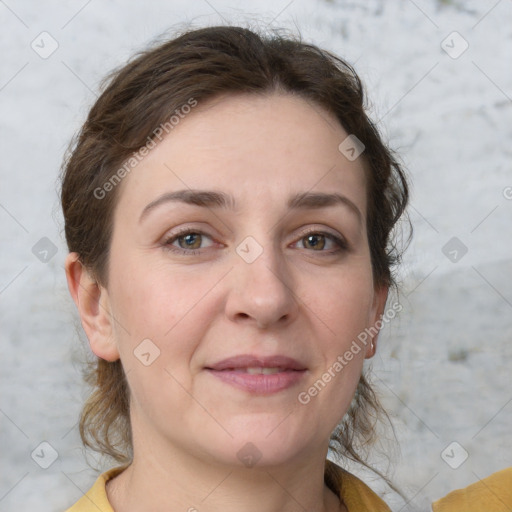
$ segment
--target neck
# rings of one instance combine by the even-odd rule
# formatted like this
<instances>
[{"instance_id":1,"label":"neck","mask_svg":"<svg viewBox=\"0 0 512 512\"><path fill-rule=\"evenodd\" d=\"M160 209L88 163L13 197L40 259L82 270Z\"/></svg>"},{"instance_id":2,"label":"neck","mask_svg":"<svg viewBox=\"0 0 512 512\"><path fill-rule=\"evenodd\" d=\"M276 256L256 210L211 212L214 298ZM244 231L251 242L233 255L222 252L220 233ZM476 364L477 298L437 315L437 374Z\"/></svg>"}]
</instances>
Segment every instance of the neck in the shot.
<instances>
[{"instance_id":1,"label":"neck","mask_svg":"<svg viewBox=\"0 0 512 512\"><path fill-rule=\"evenodd\" d=\"M162 451L144 450L140 456L134 444L134 459L131 465L107 484L107 496L115 512L128 512L146 510L156 512L173 510L195 512L240 512L262 512L337 512L345 510L339 499L324 483L325 453L317 457L291 461L278 466L249 468L236 465L217 465L201 460L179 450L166 450L166 458L161 457Z\"/></svg>"}]
</instances>

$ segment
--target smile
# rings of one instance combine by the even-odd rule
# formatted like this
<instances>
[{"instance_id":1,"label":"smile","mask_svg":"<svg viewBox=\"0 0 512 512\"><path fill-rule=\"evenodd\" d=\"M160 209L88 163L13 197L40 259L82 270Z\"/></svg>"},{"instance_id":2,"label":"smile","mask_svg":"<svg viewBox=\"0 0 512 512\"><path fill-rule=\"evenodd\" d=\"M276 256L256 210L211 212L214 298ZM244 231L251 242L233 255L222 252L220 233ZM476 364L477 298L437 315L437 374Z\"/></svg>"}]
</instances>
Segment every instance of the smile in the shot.
<instances>
[{"instance_id":1,"label":"smile","mask_svg":"<svg viewBox=\"0 0 512 512\"><path fill-rule=\"evenodd\" d=\"M280 392L298 384L304 377L306 370L294 370L270 367L250 367L246 368L241 368L220 370L206 369L210 374L223 383L252 394L268 395Z\"/></svg>"}]
</instances>

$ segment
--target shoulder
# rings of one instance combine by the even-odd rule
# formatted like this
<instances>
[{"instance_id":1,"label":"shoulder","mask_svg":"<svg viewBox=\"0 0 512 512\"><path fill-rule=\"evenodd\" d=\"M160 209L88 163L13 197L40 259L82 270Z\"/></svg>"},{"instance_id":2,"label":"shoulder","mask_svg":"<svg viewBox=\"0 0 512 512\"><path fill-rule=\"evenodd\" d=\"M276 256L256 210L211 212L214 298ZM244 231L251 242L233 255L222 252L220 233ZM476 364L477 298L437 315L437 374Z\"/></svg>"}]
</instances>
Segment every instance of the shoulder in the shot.
<instances>
[{"instance_id":1,"label":"shoulder","mask_svg":"<svg viewBox=\"0 0 512 512\"><path fill-rule=\"evenodd\" d=\"M370 510L373 512L392 512L386 504L374 491L361 480L354 475L343 469L328 459L326 463L325 473L326 481L330 487L335 486L340 499L343 501L349 512L357 512L363 510Z\"/></svg>"},{"instance_id":2,"label":"shoulder","mask_svg":"<svg viewBox=\"0 0 512 512\"><path fill-rule=\"evenodd\" d=\"M72 506L64 512L114 512L108 500L106 490L106 483L115 476L116 476L124 470L127 466L119 466L111 469L99 475L92 487Z\"/></svg>"},{"instance_id":3,"label":"shoulder","mask_svg":"<svg viewBox=\"0 0 512 512\"><path fill-rule=\"evenodd\" d=\"M443 498L433 503L432 508L433 512L454 512L458 511L471 512L478 512L484 510L488 510L494 512L509 512L512 508L512 467L508 467L463 489L459 489L451 492Z\"/></svg>"}]
</instances>

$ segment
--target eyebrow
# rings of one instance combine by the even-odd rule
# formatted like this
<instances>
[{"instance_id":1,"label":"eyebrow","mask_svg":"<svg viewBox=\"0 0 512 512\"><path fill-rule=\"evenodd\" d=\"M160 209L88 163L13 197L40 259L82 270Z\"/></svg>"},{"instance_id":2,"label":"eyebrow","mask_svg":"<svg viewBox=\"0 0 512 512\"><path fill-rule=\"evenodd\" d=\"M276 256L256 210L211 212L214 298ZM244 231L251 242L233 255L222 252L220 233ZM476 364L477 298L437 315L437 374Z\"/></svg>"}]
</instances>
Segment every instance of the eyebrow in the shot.
<instances>
[{"instance_id":1,"label":"eyebrow","mask_svg":"<svg viewBox=\"0 0 512 512\"><path fill-rule=\"evenodd\" d=\"M147 205L143 210L139 219L139 223L153 210L162 205L168 203L178 202L208 208L219 208L229 210L236 210L236 201L232 196L223 192L203 190L185 189L163 194ZM359 223L363 222L362 214L358 207L347 197L338 193L330 193L307 192L295 194L288 199L288 209L295 210L318 209L340 205L345 206L357 216Z\"/></svg>"}]
</instances>

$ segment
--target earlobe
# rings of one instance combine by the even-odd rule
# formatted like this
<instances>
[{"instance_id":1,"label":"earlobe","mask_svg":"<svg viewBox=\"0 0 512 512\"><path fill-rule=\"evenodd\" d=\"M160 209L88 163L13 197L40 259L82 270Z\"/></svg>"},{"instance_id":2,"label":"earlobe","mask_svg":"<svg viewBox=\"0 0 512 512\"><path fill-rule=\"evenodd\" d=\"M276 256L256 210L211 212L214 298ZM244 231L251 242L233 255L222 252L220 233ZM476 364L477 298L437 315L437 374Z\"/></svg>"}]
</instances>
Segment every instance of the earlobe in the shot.
<instances>
[{"instance_id":1,"label":"earlobe","mask_svg":"<svg viewBox=\"0 0 512 512\"><path fill-rule=\"evenodd\" d=\"M71 253L66 257L65 266L66 276L69 290L78 310L83 328L88 338L91 349L95 355L108 361L114 361L119 359L119 354L113 334L114 332L112 324L113 320L110 308L109 296L107 290L96 281L80 261L78 253Z\"/></svg>"},{"instance_id":2,"label":"earlobe","mask_svg":"<svg viewBox=\"0 0 512 512\"><path fill-rule=\"evenodd\" d=\"M376 352L379 333L382 326L382 319L388 295L389 288L386 286L382 286L374 290L374 295L372 307L372 311L370 316L371 324L369 330L371 334L371 342L367 346L365 358L370 358L374 356Z\"/></svg>"}]
</instances>

